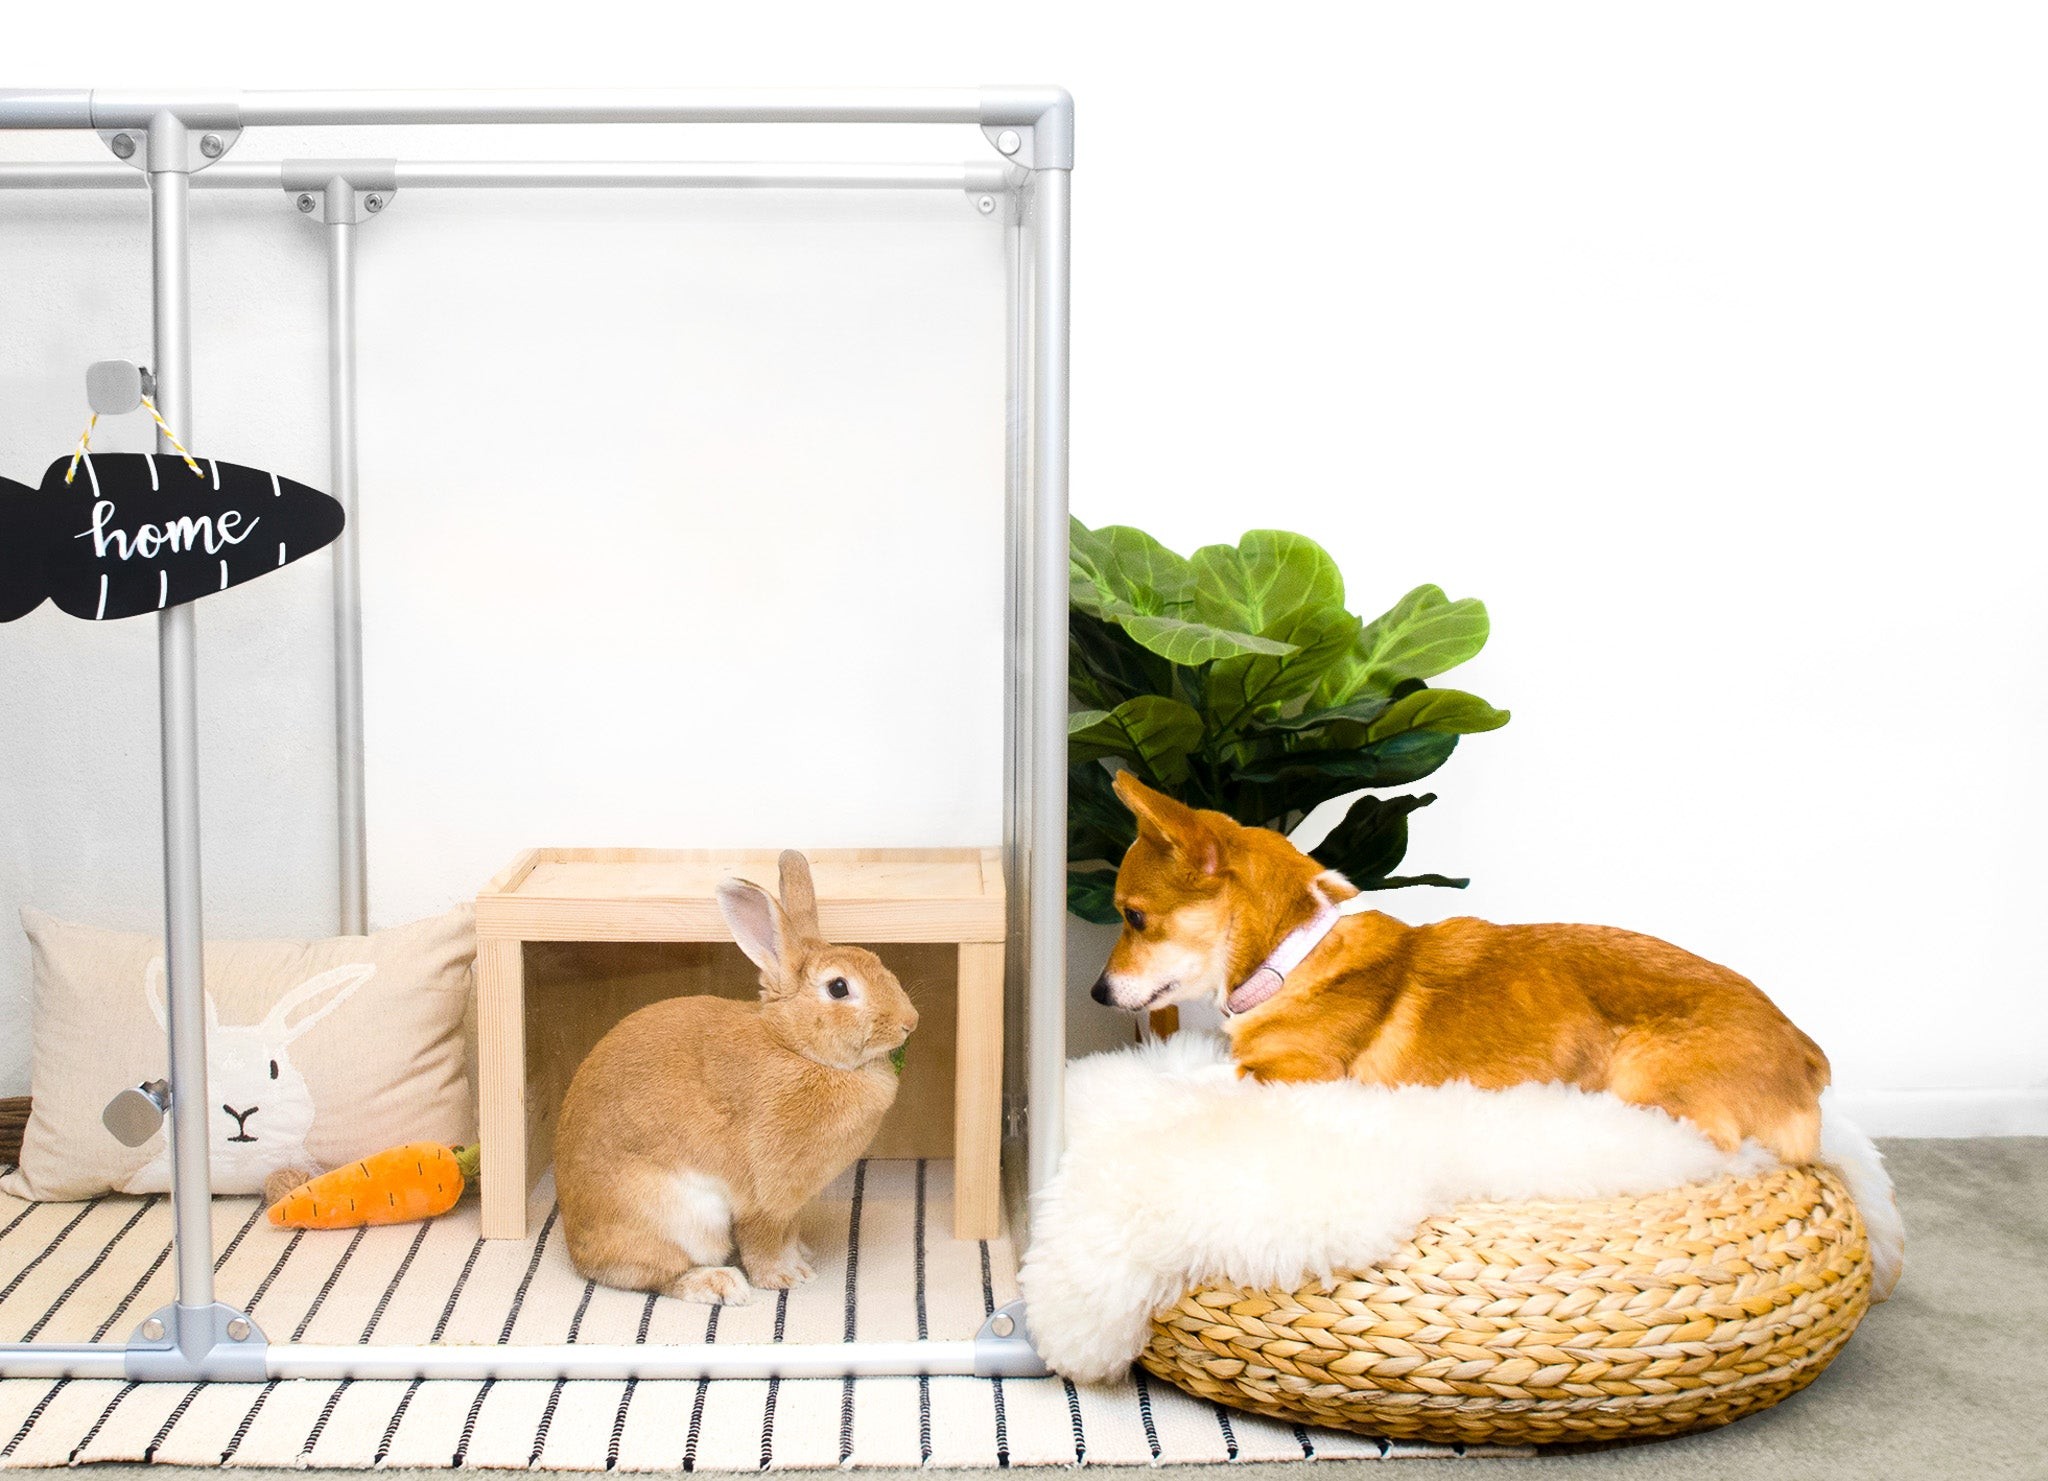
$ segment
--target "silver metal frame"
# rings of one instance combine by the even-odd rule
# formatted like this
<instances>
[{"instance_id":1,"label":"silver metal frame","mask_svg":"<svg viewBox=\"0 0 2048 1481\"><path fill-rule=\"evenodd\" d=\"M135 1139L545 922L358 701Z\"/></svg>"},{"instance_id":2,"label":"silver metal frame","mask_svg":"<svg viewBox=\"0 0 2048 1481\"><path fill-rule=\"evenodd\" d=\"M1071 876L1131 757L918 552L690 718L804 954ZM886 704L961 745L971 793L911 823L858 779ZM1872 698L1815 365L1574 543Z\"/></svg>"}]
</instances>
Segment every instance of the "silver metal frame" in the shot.
<instances>
[{"instance_id":1,"label":"silver metal frame","mask_svg":"<svg viewBox=\"0 0 2048 1481\"><path fill-rule=\"evenodd\" d=\"M121 164L0 164L0 189L90 189L146 181L151 207L156 403L167 424L192 445L188 204L192 186L282 190L306 214L320 210L328 242L332 490L350 514L335 556L336 694L342 929L365 930L367 889L355 411L355 229L402 188L852 188L965 190L985 215L1004 203L1011 293L1006 501L1005 859L1013 908L1009 990L1024 1006L1028 1188L1040 1189L1058 1162L1065 1062L1064 904L1069 243L1073 100L1055 87L906 91L263 92L179 94L0 90L0 129L96 130ZM194 609L188 604L158 617L176 1302L145 1320L126 1344L0 1344L0 1377L61 1375L179 1381L365 1377L728 1377L941 1374L1019 1376L1041 1372L1017 1302L992 1314L972 1341L758 1347L331 1347L268 1343L247 1315L216 1302L213 1286L203 993ZM709 123L977 124L1000 158L960 165L327 161L219 163L247 129L266 125Z\"/></svg>"}]
</instances>

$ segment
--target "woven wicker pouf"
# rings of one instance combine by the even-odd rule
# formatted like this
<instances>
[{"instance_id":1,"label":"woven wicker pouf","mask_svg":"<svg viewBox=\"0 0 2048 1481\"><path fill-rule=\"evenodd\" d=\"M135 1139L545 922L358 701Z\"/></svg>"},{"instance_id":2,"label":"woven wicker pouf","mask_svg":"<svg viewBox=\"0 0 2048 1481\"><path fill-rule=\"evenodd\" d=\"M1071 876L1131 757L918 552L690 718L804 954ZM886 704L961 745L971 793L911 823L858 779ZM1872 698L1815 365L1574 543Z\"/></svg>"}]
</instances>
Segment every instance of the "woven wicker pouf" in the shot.
<instances>
[{"instance_id":1,"label":"woven wicker pouf","mask_svg":"<svg viewBox=\"0 0 2048 1481\"><path fill-rule=\"evenodd\" d=\"M1828 1170L1803 1167L1697 1184L1650 1196L1569 1202L1473 1203L1425 1223L1410 1242L1375 1269L1292 1292L1199 1288L1154 1318L1143 1367L1196 1395L1265 1415L1393 1438L1513 1444L1575 1442L1664 1435L1726 1423L1792 1395L1824 1371L1868 1308L1872 1274L1863 1225L1843 1184Z\"/></svg>"}]
</instances>

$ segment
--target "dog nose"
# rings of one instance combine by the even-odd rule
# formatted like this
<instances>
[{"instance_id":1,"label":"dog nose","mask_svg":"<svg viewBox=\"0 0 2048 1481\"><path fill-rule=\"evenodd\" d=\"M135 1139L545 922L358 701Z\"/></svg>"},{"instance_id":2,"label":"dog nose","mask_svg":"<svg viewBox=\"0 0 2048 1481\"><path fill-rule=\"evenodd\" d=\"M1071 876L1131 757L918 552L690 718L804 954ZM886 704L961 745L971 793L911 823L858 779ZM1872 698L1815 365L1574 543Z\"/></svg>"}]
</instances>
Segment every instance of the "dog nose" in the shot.
<instances>
[{"instance_id":1,"label":"dog nose","mask_svg":"<svg viewBox=\"0 0 2048 1481\"><path fill-rule=\"evenodd\" d=\"M1091 989L1091 995L1094 1001L1100 1004L1107 1005L1111 1004L1111 990L1106 975L1099 977Z\"/></svg>"}]
</instances>

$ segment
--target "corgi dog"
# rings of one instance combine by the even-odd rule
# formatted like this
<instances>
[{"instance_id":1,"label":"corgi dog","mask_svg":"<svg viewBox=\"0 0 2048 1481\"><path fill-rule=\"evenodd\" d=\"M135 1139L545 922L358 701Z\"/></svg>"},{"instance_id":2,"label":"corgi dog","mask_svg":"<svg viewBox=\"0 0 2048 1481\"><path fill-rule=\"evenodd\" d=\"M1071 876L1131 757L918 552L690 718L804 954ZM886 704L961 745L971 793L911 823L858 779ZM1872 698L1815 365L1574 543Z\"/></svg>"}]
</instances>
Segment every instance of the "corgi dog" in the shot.
<instances>
[{"instance_id":1,"label":"corgi dog","mask_svg":"<svg viewBox=\"0 0 2048 1481\"><path fill-rule=\"evenodd\" d=\"M1115 792L1137 817L1138 836L1120 864L1114 893L1123 929L1092 995L1096 1001L1136 1012L1207 998L1221 1007L1239 1073L1265 1081L1353 1080L1392 1086L1467 1081L1484 1088L1557 1080L1692 1121L1723 1151L1753 1137L1789 1165L1812 1162L1820 1149L1819 1095L1830 1081L1827 1057L1754 984L1736 973L1654 938L1608 927L1563 924L1497 925L1469 917L1412 927L1364 906L1361 892L1272 830L1242 825L1222 813L1188 808L1124 772L1115 777Z\"/></svg>"}]
</instances>

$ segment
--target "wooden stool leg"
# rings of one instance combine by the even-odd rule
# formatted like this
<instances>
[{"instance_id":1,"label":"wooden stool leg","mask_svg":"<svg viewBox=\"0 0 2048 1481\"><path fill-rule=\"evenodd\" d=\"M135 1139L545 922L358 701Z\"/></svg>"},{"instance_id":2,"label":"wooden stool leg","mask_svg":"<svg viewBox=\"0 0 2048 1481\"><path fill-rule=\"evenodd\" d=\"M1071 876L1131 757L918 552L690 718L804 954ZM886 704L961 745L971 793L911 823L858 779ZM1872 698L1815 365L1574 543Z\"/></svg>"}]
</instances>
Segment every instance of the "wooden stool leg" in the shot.
<instances>
[{"instance_id":1,"label":"wooden stool leg","mask_svg":"<svg viewBox=\"0 0 2048 1481\"><path fill-rule=\"evenodd\" d=\"M519 1239L525 1237L527 1196L539 1169L528 1169L523 944L517 939L479 937L477 950L479 1125L482 1185L481 1232L486 1239Z\"/></svg>"},{"instance_id":2,"label":"wooden stool leg","mask_svg":"<svg viewBox=\"0 0 2048 1481\"><path fill-rule=\"evenodd\" d=\"M955 1111L954 1230L956 1238L973 1241L997 1236L1000 1220L1004 1007L1004 945L1000 942L961 943L958 950Z\"/></svg>"}]
</instances>

